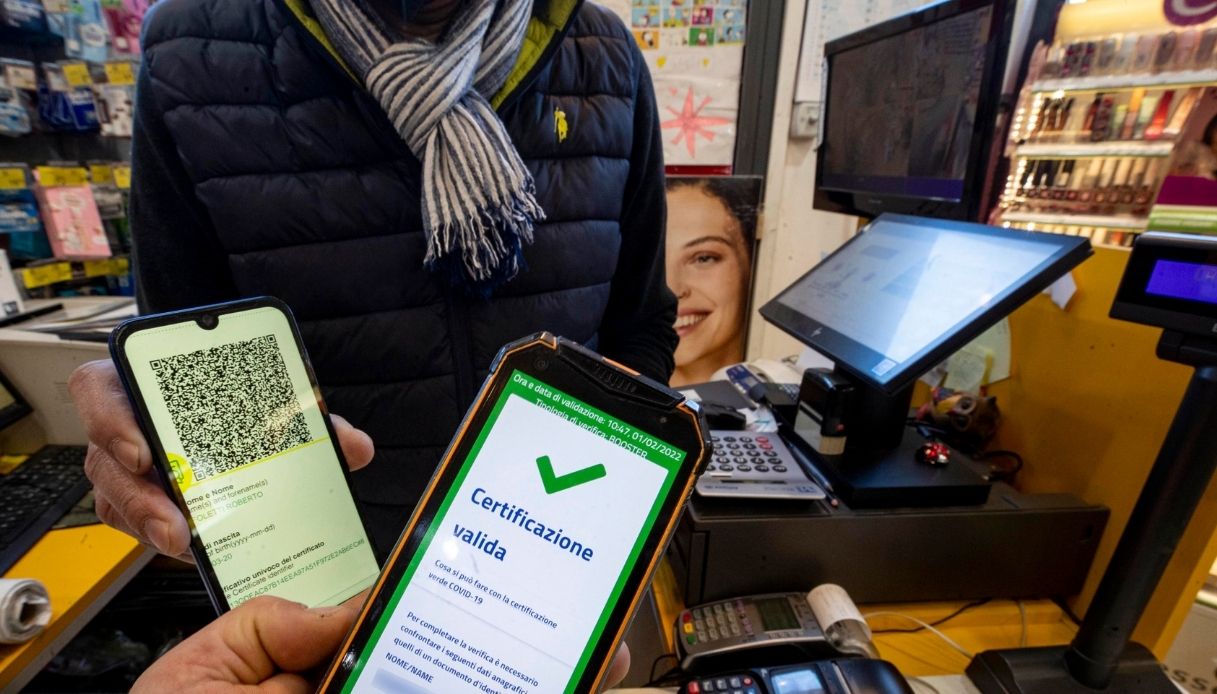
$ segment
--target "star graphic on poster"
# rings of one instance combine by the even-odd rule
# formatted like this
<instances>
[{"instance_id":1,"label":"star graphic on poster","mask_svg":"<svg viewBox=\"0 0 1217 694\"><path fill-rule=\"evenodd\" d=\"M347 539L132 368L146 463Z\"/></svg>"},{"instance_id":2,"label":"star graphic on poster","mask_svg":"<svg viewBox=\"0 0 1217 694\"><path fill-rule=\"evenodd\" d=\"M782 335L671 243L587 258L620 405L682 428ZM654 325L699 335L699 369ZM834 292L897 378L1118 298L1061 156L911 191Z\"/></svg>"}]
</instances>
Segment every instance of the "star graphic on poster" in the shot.
<instances>
[{"instance_id":1,"label":"star graphic on poster","mask_svg":"<svg viewBox=\"0 0 1217 694\"><path fill-rule=\"evenodd\" d=\"M705 96L698 105L694 106L694 92L691 86L687 89L682 109L678 111L670 106L666 109L675 117L661 123L661 129L666 130L676 129L678 131L671 143L676 146L683 140L690 157L696 157L697 136L712 142L716 134L711 128L715 126L728 125L732 123L732 119L700 115L702 111L712 100L710 96Z\"/></svg>"}]
</instances>

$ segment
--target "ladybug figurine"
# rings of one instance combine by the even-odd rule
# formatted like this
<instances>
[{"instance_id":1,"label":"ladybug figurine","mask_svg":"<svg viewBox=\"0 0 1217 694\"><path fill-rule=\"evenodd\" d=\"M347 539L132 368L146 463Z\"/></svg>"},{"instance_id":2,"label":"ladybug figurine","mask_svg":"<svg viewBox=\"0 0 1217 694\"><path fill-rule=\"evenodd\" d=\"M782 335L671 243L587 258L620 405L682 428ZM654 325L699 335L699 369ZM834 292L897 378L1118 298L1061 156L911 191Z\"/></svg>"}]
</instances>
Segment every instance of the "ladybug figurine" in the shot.
<instances>
[{"instance_id":1,"label":"ladybug figurine","mask_svg":"<svg viewBox=\"0 0 1217 694\"><path fill-rule=\"evenodd\" d=\"M936 441L931 441L924 444L918 448L915 457L919 463L937 466L946 465L950 459L950 449L946 444Z\"/></svg>"}]
</instances>

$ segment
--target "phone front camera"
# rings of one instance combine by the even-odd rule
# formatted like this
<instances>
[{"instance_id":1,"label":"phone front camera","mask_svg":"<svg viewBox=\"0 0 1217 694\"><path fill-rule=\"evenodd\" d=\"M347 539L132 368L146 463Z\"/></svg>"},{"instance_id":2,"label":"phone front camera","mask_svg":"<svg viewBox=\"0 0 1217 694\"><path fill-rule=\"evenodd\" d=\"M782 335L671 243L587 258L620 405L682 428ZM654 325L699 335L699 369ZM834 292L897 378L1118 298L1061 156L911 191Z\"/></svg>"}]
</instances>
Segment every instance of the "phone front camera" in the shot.
<instances>
[{"instance_id":1,"label":"phone front camera","mask_svg":"<svg viewBox=\"0 0 1217 694\"><path fill-rule=\"evenodd\" d=\"M534 367L539 371L544 371L548 369L549 363L548 359L542 357L538 358L534 361Z\"/></svg>"},{"instance_id":2,"label":"phone front camera","mask_svg":"<svg viewBox=\"0 0 1217 694\"><path fill-rule=\"evenodd\" d=\"M198 325L205 330L211 330L217 327L218 323L218 317L214 315L208 314L199 317L197 320Z\"/></svg>"}]
</instances>

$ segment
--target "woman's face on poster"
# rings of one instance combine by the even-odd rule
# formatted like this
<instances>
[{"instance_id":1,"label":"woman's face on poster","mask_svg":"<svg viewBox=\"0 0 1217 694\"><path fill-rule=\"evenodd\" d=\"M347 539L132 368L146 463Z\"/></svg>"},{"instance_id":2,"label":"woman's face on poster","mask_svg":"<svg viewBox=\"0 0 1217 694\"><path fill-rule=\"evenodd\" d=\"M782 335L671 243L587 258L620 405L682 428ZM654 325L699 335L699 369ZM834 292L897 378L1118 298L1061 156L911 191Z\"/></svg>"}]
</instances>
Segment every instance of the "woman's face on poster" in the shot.
<instances>
[{"instance_id":1,"label":"woman's face on poster","mask_svg":"<svg viewBox=\"0 0 1217 694\"><path fill-rule=\"evenodd\" d=\"M745 303L750 271L749 257L740 223L720 199L695 186L681 186L668 191L668 216L666 246L667 282L679 301L675 326L680 339L675 358L677 370L697 371L704 380L715 369L741 359Z\"/></svg>"}]
</instances>

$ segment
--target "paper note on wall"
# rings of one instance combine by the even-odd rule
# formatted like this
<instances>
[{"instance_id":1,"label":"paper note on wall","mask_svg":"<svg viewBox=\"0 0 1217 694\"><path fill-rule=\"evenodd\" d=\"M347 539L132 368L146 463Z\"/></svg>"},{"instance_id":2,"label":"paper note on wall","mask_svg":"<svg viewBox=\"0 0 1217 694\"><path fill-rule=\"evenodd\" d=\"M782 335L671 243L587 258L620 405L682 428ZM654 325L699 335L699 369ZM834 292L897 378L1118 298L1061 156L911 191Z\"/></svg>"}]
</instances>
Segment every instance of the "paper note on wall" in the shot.
<instances>
[{"instance_id":1,"label":"paper note on wall","mask_svg":"<svg viewBox=\"0 0 1217 694\"><path fill-rule=\"evenodd\" d=\"M988 351L993 356L985 386L1009 378L1011 373L1011 342L1010 327L1008 319L1004 318L976 338L971 344Z\"/></svg>"},{"instance_id":2,"label":"paper note on wall","mask_svg":"<svg viewBox=\"0 0 1217 694\"><path fill-rule=\"evenodd\" d=\"M993 360L993 355L989 350L971 343L951 356L946 363L947 374L942 386L955 391L979 392L980 388L988 382L988 376Z\"/></svg>"},{"instance_id":3,"label":"paper note on wall","mask_svg":"<svg viewBox=\"0 0 1217 694\"><path fill-rule=\"evenodd\" d=\"M932 387L940 385L949 389L976 392L982 387L1009 378L1011 373L1011 348L1010 327L1007 319L1003 319L925 375L920 379Z\"/></svg>"},{"instance_id":4,"label":"paper note on wall","mask_svg":"<svg viewBox=\"0 0 1217 694\"><path fill-rule=\"evenodd\" d=\"M796 85L795 102L819 101L823 76L822 69L825 43L914 10L928 3L923 0L859 0L844 2L837 0L813 0L807 4Z\"/></svg>"},{"instance_id":5,"label":"paper note on wall","mask_svg":"<svg viewBox=\"0 0 1217 694\"><path fill-rule=\"evenodd\" d=\"M1052 300L1060 309L1065 310L1077 290L1077 286L1072 274L1071 271L1057 280L1045 290Z\"/></svg>"}]
</instances>

